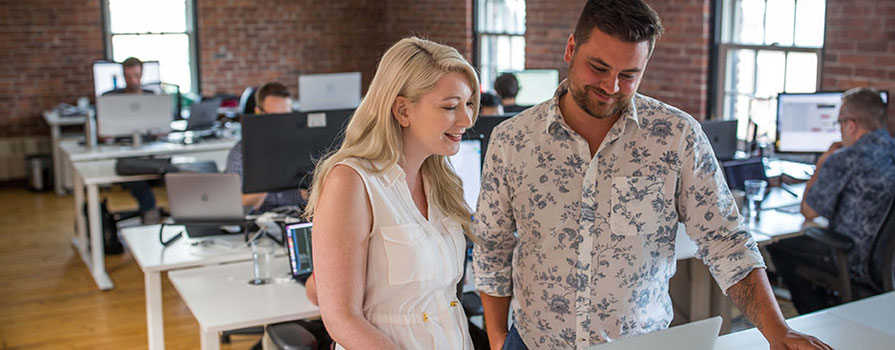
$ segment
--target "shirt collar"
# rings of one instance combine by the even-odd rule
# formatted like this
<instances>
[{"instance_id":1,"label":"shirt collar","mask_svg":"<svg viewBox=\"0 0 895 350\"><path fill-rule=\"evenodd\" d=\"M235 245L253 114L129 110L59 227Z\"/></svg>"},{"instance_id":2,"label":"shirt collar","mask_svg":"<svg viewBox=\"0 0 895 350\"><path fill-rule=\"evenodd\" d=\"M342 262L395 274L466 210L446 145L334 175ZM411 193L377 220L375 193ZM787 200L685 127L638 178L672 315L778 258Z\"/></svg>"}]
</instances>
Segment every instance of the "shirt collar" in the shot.
<instances>
[{"instance_id":1,"label":"shirt collar","mask_svg":"<svg viewBox=\"0 0 895 350\"><path fill-rule=\"evenodd\" d=\"M559 84L553 97L549 102L547 110L547 116L546 131L552 135L561 130L567 132L574 132L569 125L564 121L560 107L560 98L564 95L569 92L568 79L565 79ZM626 121L621 126L620 134L624 133L626 125L630 121L639 129L641 128L636 107L637 102L641 97L639 93L635 93L629 106L622 112L620 120ZM610 131L611 133L617 128L613 127Z\"/></svg>"}]
</instances>

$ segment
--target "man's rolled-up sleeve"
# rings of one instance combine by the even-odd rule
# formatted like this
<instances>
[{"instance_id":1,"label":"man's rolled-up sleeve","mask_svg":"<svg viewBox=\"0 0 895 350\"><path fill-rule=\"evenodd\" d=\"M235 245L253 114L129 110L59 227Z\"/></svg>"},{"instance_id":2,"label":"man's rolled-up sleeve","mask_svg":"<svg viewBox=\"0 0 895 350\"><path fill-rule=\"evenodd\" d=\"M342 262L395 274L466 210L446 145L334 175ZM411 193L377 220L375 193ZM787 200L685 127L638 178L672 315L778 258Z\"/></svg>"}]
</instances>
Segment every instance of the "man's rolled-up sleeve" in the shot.
<instances>
[{"instance_id":1,"label":"man's rolled-up sleeve","mask_svg":"<svg viewBox=\"0 0 895 350\"><path fill-rule=\"evenodd\" d=\"M680 220L685 225L687 234L698 246L696 256L706 264L720 288L726 294L728 288L743 279L755 268L765 268L765 264L754 239L743 219L739 214L732 195L725 181L708 139L697 125L693 125L693 132L682 147L682 162L676 199Z\"/></svg>"}]
</instances>

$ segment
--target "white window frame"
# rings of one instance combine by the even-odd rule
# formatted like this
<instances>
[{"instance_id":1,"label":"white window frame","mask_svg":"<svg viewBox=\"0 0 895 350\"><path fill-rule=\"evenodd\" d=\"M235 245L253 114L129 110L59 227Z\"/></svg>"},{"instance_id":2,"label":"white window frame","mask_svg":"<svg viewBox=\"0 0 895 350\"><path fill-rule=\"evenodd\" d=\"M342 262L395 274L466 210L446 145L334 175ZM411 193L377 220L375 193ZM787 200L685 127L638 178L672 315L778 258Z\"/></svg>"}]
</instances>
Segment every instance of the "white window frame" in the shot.
<instances>
[{"instance_id":1,"label":"white window frame","mask_svg":"<svg viewBox=\"0 0 895 350\"><path fill-rule=\"evenodd\" d=\"M200 78L199 75L196 27L196 0L185 0L185 11L186 28L184 32L142 32L112 33L111 28L111 22L109 4L109 0L101 0L103 25L104 45L106 60L113 61L113 37L119 35L168 35L172 34L181 35L187 35L189 44L189 54L191 87L191 91L180 91L180 93L190 93L199 94L201 90Z\"/></svg>"},{"instance_id":2,"label":"white window frame","mask_svg":"<svg viewBox=\"0 0 895 350\"><path fill-rule=\"evenodd\" d=\"M745 44L733 43L731 38L734 30L735 4L736 0L721 0L721 38L717 57L716 66L719 73L715 96L715 109L714 114L720 119L730 120L735 118L741 120L739 138L743 136L748 126L746 122L752 119L752 105L751 102L745 116L734 116L734 104L725 107L725 97L732 96L732 101L739 96L744 96L752 100L767 101L775 101L777 96L756 96L755 92L758 79L758 59L753 61L752 93L746 93L735 91L728 91L727 87L731 74L727 63L729 55L737 50L754 50L757 59L759 51L771 51L784 53L784 62L783 73L785 78L787 70L788 59L789 53L814 53L817 57L817 66L815 91L820 91L822 82L823 52L823 44L819 47L795 46L795 41L790 47L776 44ZM767 31L767 2L775 0L764 0L764 26ZM798 0L794 0L794 6L793 17L797 16ZM786 91L786 79L783 79L783 92ZM793 37L795 37L796 25L793 24ZM752 135L745 135L746 140ZM766 140L771 143L775 140Z\"/></svg>"}]
</instances>

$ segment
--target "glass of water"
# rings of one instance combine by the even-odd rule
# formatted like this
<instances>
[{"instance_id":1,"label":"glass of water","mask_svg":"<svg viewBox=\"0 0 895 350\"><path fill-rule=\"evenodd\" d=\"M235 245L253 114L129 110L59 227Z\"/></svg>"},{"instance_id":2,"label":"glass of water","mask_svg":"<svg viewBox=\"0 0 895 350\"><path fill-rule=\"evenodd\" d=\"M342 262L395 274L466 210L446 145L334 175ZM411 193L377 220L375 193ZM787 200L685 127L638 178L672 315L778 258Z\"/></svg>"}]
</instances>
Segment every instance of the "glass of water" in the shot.
<instances>
[{"instance_id":1,"label":"glass of water","mask_svg":"<svg viewBox=\"0 0 895 350\"><path fill-rule=\"evenodd\" d=\"M745 193L749 209L749 218L752 219L756 218L758 214L757 208L759 203L764 199L765 191L767 187L767 181L763 180L745 180Z\"/></svg>"},{"instance_id":2,"label":"glass of water","mask_svg":"<svg viewBox=\"0 0 895 350\"><path fill-rule=\"evenodd\" d=\"M276 247L276 244L270 239L263 236L251 241L250 244L252 249L253 263L253 279L249 281L250 284L259 285L270 283L272 280L272 263Z\"/></svg>"}]
</instances>

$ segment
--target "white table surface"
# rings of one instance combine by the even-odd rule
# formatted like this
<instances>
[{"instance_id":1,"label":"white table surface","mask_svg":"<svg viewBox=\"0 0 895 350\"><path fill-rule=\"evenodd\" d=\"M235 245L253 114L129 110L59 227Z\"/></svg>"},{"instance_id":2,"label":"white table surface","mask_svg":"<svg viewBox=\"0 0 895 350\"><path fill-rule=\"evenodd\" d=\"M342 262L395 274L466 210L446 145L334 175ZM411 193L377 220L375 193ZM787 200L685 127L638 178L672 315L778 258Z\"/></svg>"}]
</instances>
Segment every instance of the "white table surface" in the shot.
<instances>
[{"instance_id":1,"label":"white table surface","mask_svg":"<svg viewBox=\"0 0 895 350\"><path fill-rule=\"evenodd\" d=\"M895 348L895 336L893 328L895 323L892 312L895 308L895 293L888 293L885 295L869 298L810 314L801 316L787 320L788 325L798 331L812 335L817 337L838 350L850 350L890 349ZM737 350L768 349L769 345L757 329L753 328L748 330L722 336L718 338L715 350Z\"/></svg>"},{"instance_id":2,"label":"white table surface","mask_svg":"<svg viewBox=\"0 0 895 350\"><path fill-rule=\"evenodd\" d=\"M169 272L168 277L200 325L202 349L216 350L220 347L218 332L247 327L308 318L320 316L319 309L306 298L304 286L291 280L289 274L288 259L281 257L273 260L273 270L277 283L257 286L247 283L253 276L251 261L223 265L209 266Z\"/></svg>"},{"instance_id":3,"label":"white table surface","mask_svg":"<svg viewBox=\"0 0 895 350\"><path fill-rule=\"evenodd\" d=\"M207 151L212 151L229 150L235 145L238 139L225 138L219 139L204 139L197 143L188 145L158 141L147 143L139 147L135 148L131 146L114 144L110 145L102 144L98 145L96 149L89 149L75 142L64 142L60 143L60 148L66 155L71 162L76 162L96 160L158 155L171 155L185 153L191 153Z\"/></svg>"}]
</instances>

